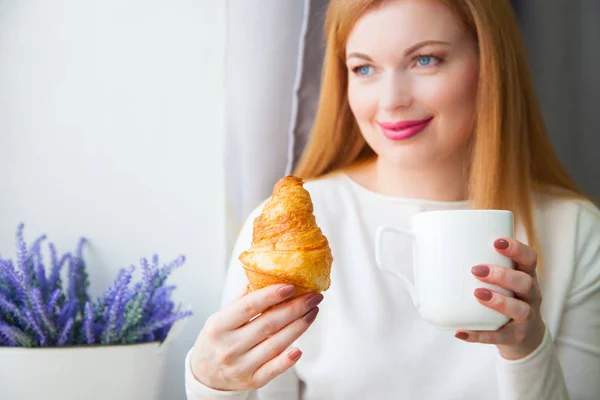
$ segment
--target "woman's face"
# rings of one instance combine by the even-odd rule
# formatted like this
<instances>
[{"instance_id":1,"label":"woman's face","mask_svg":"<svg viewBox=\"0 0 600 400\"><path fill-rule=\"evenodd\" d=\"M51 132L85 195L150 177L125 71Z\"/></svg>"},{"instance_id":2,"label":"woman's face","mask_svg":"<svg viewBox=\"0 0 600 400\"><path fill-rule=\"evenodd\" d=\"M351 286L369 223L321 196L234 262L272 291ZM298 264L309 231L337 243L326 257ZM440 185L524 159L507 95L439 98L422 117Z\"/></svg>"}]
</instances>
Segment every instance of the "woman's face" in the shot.
<instances>
[{"instance_id":1,"label":"woman's face","mask_svg":"<svg viewBox=\"0 0 600 400\"><path fill-rule=\"evenodd\" d=\"M350 106L365 139L383 162L407 168L424 168L436 165L445 165L462 160L473 127L478 77L478 59L476 43L472 37L466 33L457 16L442 4L434 0L397 0L387 2L366 12L357 22L350 34L346 48L346 59L348 71L348 94Z\"/></svg>"}]
</instances>

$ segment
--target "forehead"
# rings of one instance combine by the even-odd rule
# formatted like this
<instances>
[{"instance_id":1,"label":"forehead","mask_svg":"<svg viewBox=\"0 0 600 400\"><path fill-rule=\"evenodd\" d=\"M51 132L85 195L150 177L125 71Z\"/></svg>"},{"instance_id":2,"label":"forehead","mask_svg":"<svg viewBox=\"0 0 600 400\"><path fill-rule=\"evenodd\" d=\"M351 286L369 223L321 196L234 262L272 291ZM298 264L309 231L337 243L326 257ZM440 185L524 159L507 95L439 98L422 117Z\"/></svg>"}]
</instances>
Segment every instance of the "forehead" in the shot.
<instances>
[{"instance_id":1,"label":"forehead","mask_svg":"<svg viewBox=\"0 0 600 400\"><path fill-rule=\"evenodd\" d=\"M440 1L432 0L394 0L385 1L380 5L369 10L359 18L351 31L347 41L346 48L347 52L354 51L368 51L374 48L381 48L390 47L400 51L418 42L426 40L442 40L452 42L461 41L465 34L460 20L455 13Z\"/></svg>"}]
</instances>

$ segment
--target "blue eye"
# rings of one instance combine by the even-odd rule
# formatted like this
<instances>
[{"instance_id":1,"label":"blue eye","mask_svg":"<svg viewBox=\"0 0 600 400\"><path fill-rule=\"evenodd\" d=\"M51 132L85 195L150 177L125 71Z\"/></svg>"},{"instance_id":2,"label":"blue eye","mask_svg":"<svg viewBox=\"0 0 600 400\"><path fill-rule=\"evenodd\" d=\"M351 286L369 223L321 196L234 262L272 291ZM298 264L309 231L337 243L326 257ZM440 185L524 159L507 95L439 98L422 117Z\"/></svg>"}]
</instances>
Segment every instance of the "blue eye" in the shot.
<instances>
[{"instance_id":1,"label":"blue eye","mask_svg":"<svg viewBox=\"0 0 600 400\"><path fill-rule=\"evenodd\" d=\"M424 56L419 56L417 62L419 66L421 66L425 67L431 65L437 61L438 61L438 58L434 56L428 55L422 55Z\"/></svg>"},{"instance_id":2,"label":"blue eye","mask_svg":"<svg viewBox=\"0 0 600 400\"><path fill-rule=\"evenodd\" d=\"M373 67L365 65L364 66L360 66L354 69L355 73L361 76L364 76L369 75Z\"/></svg>"}]
</instances>

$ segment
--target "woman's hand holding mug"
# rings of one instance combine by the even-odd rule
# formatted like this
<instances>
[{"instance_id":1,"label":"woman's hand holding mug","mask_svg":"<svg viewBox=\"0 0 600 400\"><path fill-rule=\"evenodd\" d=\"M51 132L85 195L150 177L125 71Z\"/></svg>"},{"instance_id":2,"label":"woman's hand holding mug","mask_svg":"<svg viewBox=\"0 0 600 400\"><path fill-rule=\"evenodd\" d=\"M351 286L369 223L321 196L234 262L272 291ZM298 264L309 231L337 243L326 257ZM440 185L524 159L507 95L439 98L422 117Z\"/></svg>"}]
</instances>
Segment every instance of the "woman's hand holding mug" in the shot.
<instances>
[{"instance_id":1,"label":"woman's hand holding mug","mask_svg":"<svg viewBox=\"0 0 600 400\"><path fill-rule=\"evenodd\" d=\"M494 246L497 251L514 261L516 268L512 270L493 265L478 265L473 267L471 272L480 281L498 286L514 293L514 297L509 297L495 291L482 288L475 289L474 294L480 304L497 311L511 319L511 321L498 330L481 332L473 331L458 331L455 337L470 342L495 344L504 358L511 360L521 359L532 353L542 342L545 332L545 325L542 319L540 309L542 298L536 274L537 254L532 248L514 239L507 238L495 240Z\"/></svg>"},{"instance_id":2,"label":"woman's hand holding mug","mask_svg":"<svg viewBox=\"0 0 600 400\"><path fill-rule=\"evenodd\" d=\"M323 295L318 293L309 293L290 300L295 290L294 286L278 284L270 286L242 296L211 316L200 333L191 354L191 366L193 374L199 382L213 389L230 391L258 389L293 366L302 355L301 350L288 347L305 332L315 319L319 310L316 306L323 300Z\"/></svg>"},{"instance_id":3,"label":"woman's hand holding mug","mask_svg":"<svg viewBox=\"0 0 600 400\"><path fill-rule=\"evenodd\" d=\"M410 228L382 226L377 231L375 242L375 257L379 268L396 276L409 293L422 318L437 328L457 332L456 337L465 341L495 344L504 358L513 360L522 358L533 352L542 342L545 332L545 326L540 313L541 295L536 275L536 252L513 238L514 226L513 214L506 210L444 210L419 213L413 216ZM400 268L386 265L383 261L383 235L387 232L393 232L413 241L413 267L414 281L410 280Z\"/></svg>"}]
</instances>

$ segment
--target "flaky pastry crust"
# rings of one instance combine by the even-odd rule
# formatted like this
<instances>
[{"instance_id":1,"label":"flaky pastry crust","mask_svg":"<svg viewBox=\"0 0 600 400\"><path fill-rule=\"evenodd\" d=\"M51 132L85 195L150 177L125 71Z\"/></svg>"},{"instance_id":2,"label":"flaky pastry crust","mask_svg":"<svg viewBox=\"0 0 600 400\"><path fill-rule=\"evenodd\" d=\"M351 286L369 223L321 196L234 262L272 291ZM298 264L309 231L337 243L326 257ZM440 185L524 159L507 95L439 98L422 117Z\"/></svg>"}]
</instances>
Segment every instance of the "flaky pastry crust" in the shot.
<instances>
[{"instance_id":1,"label":"flaky pastry crust","mask_svg":"<svg viewBox=\"0 0 600 400\"><path fill-rule=\"evenodd\" d=\"M294 298L306 292L325 292L330 286L330 274L333 258L327 239L317 225L313 210L313 204L309 193L303 186L302 179L292 176L286 176L278 181L273 190L272 196L265 204L260 215L254 220L252 242L250 248L240 254L239 258L242 263L249 281L248 289L251 292L272 284L285 283L297 286Z\"/></svg>"}]
</instances>

